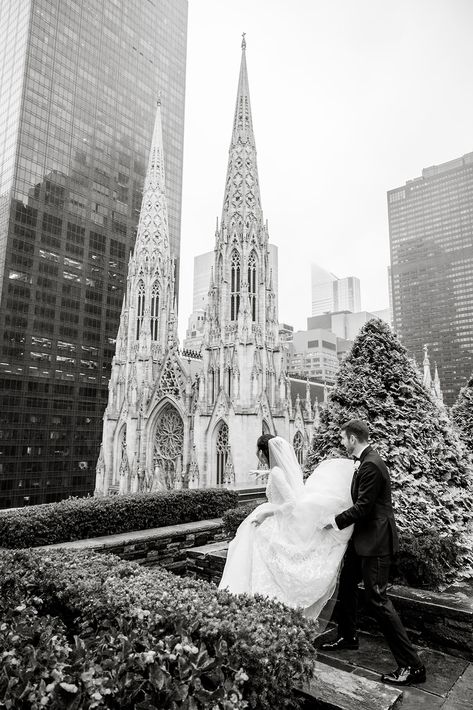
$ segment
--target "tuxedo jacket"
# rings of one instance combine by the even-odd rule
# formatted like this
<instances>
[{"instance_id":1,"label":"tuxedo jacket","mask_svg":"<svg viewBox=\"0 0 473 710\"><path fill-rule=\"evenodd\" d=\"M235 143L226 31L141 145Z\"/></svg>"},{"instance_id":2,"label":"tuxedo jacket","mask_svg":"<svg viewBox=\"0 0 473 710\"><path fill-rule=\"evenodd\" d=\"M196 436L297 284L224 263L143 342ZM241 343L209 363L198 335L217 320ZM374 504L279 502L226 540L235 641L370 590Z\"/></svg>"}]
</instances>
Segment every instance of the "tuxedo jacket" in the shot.
<instances>
[{"instance_id":1,"label":"tuxedo jacket","mask_svg":"<svg viewBox=\"0 0 473 710\"><path fill-rule=\"evenodd\" d=\"M351 486L351 494L353 502L353 506L336 516L335 521L340 530L354 523L354 530L352 540L357 555L370 557L394 554L399 550L398 536L392 504L389 470L379 454L369 445L360 455L360 465L354 474Z\"/></svg>"}]
</instances>

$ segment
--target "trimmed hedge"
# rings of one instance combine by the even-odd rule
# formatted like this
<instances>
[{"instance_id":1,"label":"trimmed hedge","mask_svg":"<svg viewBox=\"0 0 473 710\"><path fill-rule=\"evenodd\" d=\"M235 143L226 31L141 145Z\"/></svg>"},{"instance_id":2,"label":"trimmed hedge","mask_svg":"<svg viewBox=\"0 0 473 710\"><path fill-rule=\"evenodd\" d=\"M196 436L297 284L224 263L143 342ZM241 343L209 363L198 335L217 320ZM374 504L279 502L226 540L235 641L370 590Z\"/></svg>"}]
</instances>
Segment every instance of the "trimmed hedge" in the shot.
<instances>
[{"instance_id":1,"label":"trimmed hedge","mask_svg":"<svg viewBox=\"0 0 473 710\"><path fill-rule=\"evenodd\" d=\"M315 634L315 626L296 611L261 597L237 596L216 589L213 584L176 576L159 568L145 569L133 562L122 562L112 555L58 550L0 551L0 706L32 710L43 707L81 709L98 708L143 709L147 708L200 710L200 708L241 709L299 708L302 701L292 692L293 686L309 680L312 675L315 650L311 642Z\"/></svg>"},{"instance_id":2,"label":"trimmed hedge","mask_svg":"<svg viewBox=\"0 0 473 710\"><path fill-rule=\"evenodd\" d=\"M234 537L239 526L243 521L257 506L261 504L261 501L253 501L240 506L226 510L223 515L223 525L225 534L230 538Z\"/></svg>"},{"instance_id":3,"label":"trimmed hedge","mask_svg":"<svg viewBox=\"0 0 473 710\"><path fill-rule=\"evenodd\" d=\"M394 582L417 588L423 588L437 590L454 581L455 577L451 570L457 568L461 561L461 548L458 541L458 535L454 533L441 536L434 528L418 533L404 531L400 533L400 551L393 566L392 574ZM223 517L224 529L229 538L233 538L239 526L246 517L257 507L258 503L253 502L245 505L225 511Z\"/></svg>"},{"instance_id":4,"label":"trimmed hedge","mask_svg":"<svg viewBox=\"0 0 473 710\"><path fill-rule=\"evenodd\" d=\"M193 489L152 493L119 495L103 497L71 498L57 503L10 511L0 512L0 547L9 548L33 547L147 529L221 517L226 510L237 506L238 496L237 491L221 489Z\"/></svg>"}]
</instances>

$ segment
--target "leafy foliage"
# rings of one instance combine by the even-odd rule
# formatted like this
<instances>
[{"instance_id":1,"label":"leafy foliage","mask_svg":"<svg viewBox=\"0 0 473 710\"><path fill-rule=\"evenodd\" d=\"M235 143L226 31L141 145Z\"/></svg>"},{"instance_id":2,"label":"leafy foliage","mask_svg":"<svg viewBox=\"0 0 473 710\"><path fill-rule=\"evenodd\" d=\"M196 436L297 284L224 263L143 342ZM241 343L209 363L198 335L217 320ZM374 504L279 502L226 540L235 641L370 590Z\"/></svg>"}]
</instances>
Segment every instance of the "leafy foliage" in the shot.
<instances>
[{"instance_id":1,"label":"leafy foliage","mask_svg":"<svg viewBox=\"0 0 473 710\"><path fill-rule=\"evenodd\" d=\"M32 547L133 531L221 517L225 510L236 506L238 498L236 491L220 489L195 489L102 497L72 498L56 503L11 511L1 511L0 516L0 546L8 548Z\"/></svg>"},{"instance_id":2,"label":"leafy foliage","mask_svg":"<svg viewBox=\"0 0 473 710\"><path fill-rule=\"evenodd\" d=\"M239 526L243 521L262 501L253 501L234 508L227 509L223 515L223 523L225 534L232 539L234 537Z\"/></svg>"},{"instance_id":3,"label":"leafy foliage","mask_svg":"<svg viewBox=\"0 0 473 710\"><path fill-rule=\"evenodd\" d=\"M0 551L0 704L5 707L34 709L44 707L58 708L183 709L298 708L299 702L292 692L293 685L311 677L315 652L310 642L314 633L313 625L298 612L260 597L236 596L217 590L214 584L177 577L159 568L146 569L109 555L59 550Z\"/></svg>"},{"instance_id":4,"label":"leafy foliage","mask_svg":"<svg viewBox=\"0 0 473 710\"><path fill-rule=\"evenodd\" d=\"M473 375L465 386L460 391L456 401L451 410L452 419L457 427L459 435L462 440L465 447L473 456Z\"/></svg>"},{"instance_id":5,"label":"leafy foliage","mask_svg":"<svg viewBox=\"0 0 473 710\"><path fill-rule=\"evenodd\" d=\"M461 564L461 547L458 543L458 535L446 535L440 538L436 529L426 530L422 533L415 535L406 531L403 532L400 538L400 552L396 561L397 572L395 582L418 588L425 588L433 590L441 588L448 582L448 570L458 568Z\"/></svg>"},{"instance_id":6,"label":"leafy foliage","mask_svg":"<svg viewBox=\"0 0 473 710\"><path fill-rule=\"evenodd\" d=\"M401 533L422 535L428 530L436 530L439 538L453 534L460 553L457 561L442 559L445 575L452 575L457 571L466 576L473 576L472 526L473 496L472 471L460 441L445 410L437 405L422 385L417 371L402 345L386 323L378 319L374 319L365 324L340 367L334 388L329 396L329 406L321 413L321 425L315 435L306 460L306 473L312 471L319 462L332 455L347 455L340 449L339 426L351 418L361 418L369 423L372 443L390 468L396 517Z\"/></svg>"}]
</instances>

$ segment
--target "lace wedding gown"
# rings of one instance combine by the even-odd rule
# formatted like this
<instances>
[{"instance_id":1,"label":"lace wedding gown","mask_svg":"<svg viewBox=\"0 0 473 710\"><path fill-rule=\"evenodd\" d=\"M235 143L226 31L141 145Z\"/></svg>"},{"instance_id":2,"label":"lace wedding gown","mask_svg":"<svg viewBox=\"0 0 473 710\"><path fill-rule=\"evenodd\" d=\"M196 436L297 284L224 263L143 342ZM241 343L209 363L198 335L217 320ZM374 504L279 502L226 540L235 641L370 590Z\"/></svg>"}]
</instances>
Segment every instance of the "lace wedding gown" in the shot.
<instances>
[{"instance_id":1,"label":"lace wedding gown","mask_svg":"<svg viewBox=\"0 0 473 710\"><path fill-rule=\"evenodd\" d=\"M259 506L242 522L229 546L226 564L219 587L235 593L262 594L276 599L292 607L301 607L307 617L316 618L335 591L342 559L353 530L353 525L341 531L323 529L333 516L352 505L350 487L354 469L353 461L346 459L327 459L317 467L304 484L301 470L291 446L281 436L269 440L271 469L266 490L268 502ZM251 523L258 513L265 510L273 511L274 515L265 519L258 527Z\"/></svg>"}]
</instances>

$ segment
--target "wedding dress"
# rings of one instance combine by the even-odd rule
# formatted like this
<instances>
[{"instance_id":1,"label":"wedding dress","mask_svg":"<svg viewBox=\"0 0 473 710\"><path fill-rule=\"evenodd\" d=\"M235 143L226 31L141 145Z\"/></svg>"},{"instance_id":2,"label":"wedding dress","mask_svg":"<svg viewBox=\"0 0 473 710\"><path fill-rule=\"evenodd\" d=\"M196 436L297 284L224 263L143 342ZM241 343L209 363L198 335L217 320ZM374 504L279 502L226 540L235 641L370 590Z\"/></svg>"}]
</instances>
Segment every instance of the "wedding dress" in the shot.
<instances>
[{"instance_id":1,"label":"wedding dress","mask_svg":"<svg viewBox=\"0 0 473 710\"><path fill-rule=\"evenodd\" d=\"M327 459L318 466L304 484L301 468L289 443L279 436L269 440L270 470L266 491L268 502L259 506L242 522L229 546L226 564L219 587L234 593L262 594L278 600L289 606L302 608L306 616L316 619L335 591L342 559L353 530L353 525L341 531L323 528L334 516L352 505L350 490L354 469L354 461L340 458ZM257 526L252 522L261 511L273 511L273 515Z\"/></svg>"}]
</instances>

